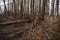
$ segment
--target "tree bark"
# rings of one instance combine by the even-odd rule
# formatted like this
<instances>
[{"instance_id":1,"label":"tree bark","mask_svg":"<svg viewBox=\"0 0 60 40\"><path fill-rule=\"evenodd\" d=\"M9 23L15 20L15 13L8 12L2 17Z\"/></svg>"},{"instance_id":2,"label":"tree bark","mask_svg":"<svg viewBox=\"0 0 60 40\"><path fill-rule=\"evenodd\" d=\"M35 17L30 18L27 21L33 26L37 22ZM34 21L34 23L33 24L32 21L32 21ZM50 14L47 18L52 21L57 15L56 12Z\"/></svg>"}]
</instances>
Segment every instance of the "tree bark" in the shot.
<instances>
[{"instance_id":1,"label":"tree bark","mask_svg":"<svg viewBox=\"0 0 60 40\"><path fill-rule=\"evenodd\" d=\"M5 2L5 0L3 0L4 6L4 16L8 16L7 13L7 8Z\"/></svg>"},{"instance_id":2,"label":"tree bark","mask_svg":"<svg viewBox=\"0 0 60 40\"><path fill-rule=\"evenodd\" d=\"M51 16L54 16L54 1L56 0L52 0L52 5Z\"/></svg>"},{"instance_id":3,"label":"tree bark","mask_svg":"<svg viewBox=\"0 0 60 40\"><path fill-rule=\"evenodd\" d=\"M24 13L23 1L24 0L21 0L21 16L20 14L21 18L24 18L23 13L24 15L23 11Z\"/></svg>"},{"instance_id":4,"label":"tree bark","mask_svg":"<svg viewBox=\"0 0 60 40\"><path fill-rule=\"evenodd\" d=\"M42 21L44 21L45 13L45 12L46 0L43 0L43 4L42 15Z\"/></svg>"},{"instance_id":5,"label":"tree bark","mask_svg":"<svg viewBox=\"0 0 60 40\"><path fill-rule=\"evenodd\" d=\"M14 8L14 17L16 20L17 16L17 12L15 0L13 0Z\"/></svg>"},{"instance_id":6,"label":"tree bark","mask_svg":"<svg viewBox=\"0 0 60 40\"><path fill-rule=\"evenodd\" d=\"M34 0L31 0L31 15L33 19L34 17Z\"/></svg>"},{"instance_id":7,"label":"tree bark","mask_svg":"<svg viewBox=\"0 0 60 40\"><path fill-rule=\"evenodd\" d=\"M59 0L57 0L57 6L56 4L57 8L57 16L59 16L59 12L58 14L59 8Z\"/></svg>"},{"instance_id":8,"label":"tree bark","mask_svg":"<svg viewBox=\"0 0 60 40\"><path fill-rule=\"evenodd\" d=\"M28 1L27 7L28 17L29 15L29 0L26 1Z\"/></svg>"}]
</instances>

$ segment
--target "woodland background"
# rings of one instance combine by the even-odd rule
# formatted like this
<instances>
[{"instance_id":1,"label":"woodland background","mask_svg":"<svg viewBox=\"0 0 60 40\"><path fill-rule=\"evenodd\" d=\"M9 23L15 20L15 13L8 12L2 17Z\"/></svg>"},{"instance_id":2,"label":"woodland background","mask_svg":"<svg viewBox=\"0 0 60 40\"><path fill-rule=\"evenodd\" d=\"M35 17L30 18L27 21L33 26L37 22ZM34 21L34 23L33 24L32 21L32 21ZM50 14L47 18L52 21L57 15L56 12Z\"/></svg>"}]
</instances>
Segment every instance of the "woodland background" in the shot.
<instances>
[{"instance_id":1,"label":"woodland background","mask_svg":"<svg viewBox=\"0 0 60 40\"><path fill-rule=\"evenodd\" d=\"M0 40L60 40L60 0L0 0Z\"/></svg>"}]
</instances>

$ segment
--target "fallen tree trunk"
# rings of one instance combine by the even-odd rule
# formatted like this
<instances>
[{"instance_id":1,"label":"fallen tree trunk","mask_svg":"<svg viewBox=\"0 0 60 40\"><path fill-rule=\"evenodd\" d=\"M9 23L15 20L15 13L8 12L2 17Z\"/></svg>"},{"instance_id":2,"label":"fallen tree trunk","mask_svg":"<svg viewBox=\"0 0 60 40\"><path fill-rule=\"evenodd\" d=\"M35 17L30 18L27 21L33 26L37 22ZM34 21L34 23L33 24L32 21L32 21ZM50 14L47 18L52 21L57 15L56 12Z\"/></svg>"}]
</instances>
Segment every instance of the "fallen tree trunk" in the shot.
<instances>
[{"instance_id":1,"label":"fallen tree trunk","mask_svg":"<svg viewBox=\"0 0 60 40\"><path fill-rule=\"evenodd\" d=\"M9 25L11 25L19 23L24 23L28 21L29 20L18 20L14 21L4 22L0 23L0 26Z\"/></svg>"}]
</instances>

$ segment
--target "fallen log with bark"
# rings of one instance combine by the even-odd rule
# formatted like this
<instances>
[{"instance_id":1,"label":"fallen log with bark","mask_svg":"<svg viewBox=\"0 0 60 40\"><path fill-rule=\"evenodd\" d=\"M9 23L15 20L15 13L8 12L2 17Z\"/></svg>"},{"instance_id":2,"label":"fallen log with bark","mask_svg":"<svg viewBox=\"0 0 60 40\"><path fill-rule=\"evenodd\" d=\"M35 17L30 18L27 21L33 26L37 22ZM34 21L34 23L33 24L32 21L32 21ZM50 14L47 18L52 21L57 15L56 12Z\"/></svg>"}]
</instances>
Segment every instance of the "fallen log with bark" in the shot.
<instances>
[{"instance_id":1,"label":"fallen log with bark","mask_svg":"<svg viewBox=\"0 0 60 40\"><path fill-rule=\"evenodd\" d=\"M30 23L33 21L29 19L26 20L18 20L14 21L4 22L0 23L0 26L9 25L11 25L21 23L27 23L25 22Z\"/></svg>"}]
</instances>

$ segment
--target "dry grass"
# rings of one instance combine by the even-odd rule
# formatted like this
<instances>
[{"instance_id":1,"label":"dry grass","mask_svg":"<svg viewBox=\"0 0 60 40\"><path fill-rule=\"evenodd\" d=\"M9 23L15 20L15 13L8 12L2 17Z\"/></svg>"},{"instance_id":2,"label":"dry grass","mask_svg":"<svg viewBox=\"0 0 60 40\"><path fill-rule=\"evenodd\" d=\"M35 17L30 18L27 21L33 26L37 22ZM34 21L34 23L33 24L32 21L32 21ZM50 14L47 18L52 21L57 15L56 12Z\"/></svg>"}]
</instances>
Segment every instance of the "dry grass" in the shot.
<instances>
[{"instance_id":1,"label":"dry grass","mask_svg":"<svg viewBox=\"0 0 60 40\"><path fill-rule=\"evenodd\" d=\"M59 17L55 16L45 16L45 21L51 23L58 23L59 21Z\"/></svg>"}]
</instances>

